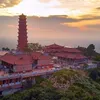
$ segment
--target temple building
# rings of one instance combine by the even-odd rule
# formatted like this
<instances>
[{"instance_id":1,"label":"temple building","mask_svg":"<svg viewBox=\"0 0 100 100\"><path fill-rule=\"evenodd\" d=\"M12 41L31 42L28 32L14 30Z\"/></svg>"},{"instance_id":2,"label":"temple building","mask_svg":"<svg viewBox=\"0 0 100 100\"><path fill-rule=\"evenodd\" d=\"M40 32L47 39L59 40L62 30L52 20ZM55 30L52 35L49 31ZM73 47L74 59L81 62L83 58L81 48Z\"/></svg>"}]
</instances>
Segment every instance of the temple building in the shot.
<instances>
[{"instance_id":1,"label":"temple building","mask_svg":"<svg viewBox=\"0 0 100 100\"><path fill-rule=\"evenodd\" d=\"M26 16L22 14L22 15L19 16L19 23L18 36L18 41L17 50L20 51L24 51L27 46L27 41L28 43L27 38L27 27L26 22L27 24L26 20Z\"/></svg>"},{"instance_id":2,"label":"temple building","mask_svg":"<svg viewBox=\"0 0 100 100\"><path fill-rule=\"evenodd\" d=\"M75 48L70 48L62 46L56 44L52 44L52 45L45 46L43 50L45 53L53 57L53 58L57 58L55 59L54 60L54 64L56 64L60 66L61 67L68 67L69 65L75 68L77 68L77 67L81 65L79 64L84 64L88 62L88 58L83 55L82 52Z\"/></svg>"}]
</instances>

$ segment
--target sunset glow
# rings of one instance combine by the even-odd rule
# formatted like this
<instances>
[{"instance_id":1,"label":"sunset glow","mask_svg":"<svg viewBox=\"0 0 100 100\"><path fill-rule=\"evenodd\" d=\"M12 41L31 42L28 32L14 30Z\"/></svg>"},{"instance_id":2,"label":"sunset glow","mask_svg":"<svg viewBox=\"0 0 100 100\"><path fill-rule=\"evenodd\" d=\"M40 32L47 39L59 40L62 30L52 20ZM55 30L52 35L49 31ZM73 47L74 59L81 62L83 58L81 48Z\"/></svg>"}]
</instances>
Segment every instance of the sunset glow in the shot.
<instances>
[{"instance_id":1,"label":"sunset glow","mask_svg":"<svg viewBox=\"0 0 100 100\"><path fill-rule=\"evenodd\" d=\"M98 0L74 0L76 1L72 0L17 0L20 1L19 4L12 6L14 7L9 7L5 9L3 8L0 9L2 11L1 15L7 15L7 13L12 15L17 15L23 13L27 15L27 16L31 16L33 15L38 16L42 16L57 15L69 15L71 17L77 17L81 15L83 15L89 13L91 14L94 13L94 8L98 7L100 4L100 0L96 1ZM3 3L2 5L4 5Z\"/></svg>"},{"instance_id":2,"label":"sunset glow","mask_svg":"<svg viewBox=\"0 0 100 100\"><path fill-rule=\"evenodd\" d=\"M87 46L88 44L93 42L94 44L99 45L100 37L100 0L0 0L0 20L1 24L0 31L1 29L0 38L0 44L2 48L2 45L10 46L13 48L17 43L18 21L18 16L23 13L24 14L27 16L27 27L28 35L29 42L39 42L43 44L59 43L63 45L74 46L78 46L77 41L79 41L79 45L83 45ZM98 51L100 48L100 46L98 46ZM9 42L9 41L13 41L14 42Z\"/></svg>"},{"instance_id":3,"label":"sunset glow","mask_svg":"<svg viewBox=\"0 0 100 100\"><path fill-rule=\"evenodd\" d=\"M23 0L23 1L14 7L10 9L11 13L15 14L19 14L23 13L28 16L36 15L37 16L46 16L56 14L60 15L64 14L64 10L63 12L64 9L60 9L54 8L51 7L58 6L60 3L56 0L52 1L47 4L45 3L40 3L39 0L33 0L35 1L31 0Z\"/></svg>"}]
</instances>

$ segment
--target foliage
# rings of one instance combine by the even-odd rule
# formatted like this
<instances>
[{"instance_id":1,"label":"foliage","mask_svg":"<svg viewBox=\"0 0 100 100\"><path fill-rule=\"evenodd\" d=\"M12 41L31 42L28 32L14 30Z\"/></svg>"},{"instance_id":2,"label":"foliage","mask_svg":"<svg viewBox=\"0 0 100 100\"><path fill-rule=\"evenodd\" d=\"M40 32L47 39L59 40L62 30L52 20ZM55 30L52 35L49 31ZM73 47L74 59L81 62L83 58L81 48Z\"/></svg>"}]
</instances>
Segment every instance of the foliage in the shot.
<instances>
[{"instance_id":1,"label":"foliage","mask_svg":"<svg viewBox=\"0 0 100 100\"><path fill-rule=\"evenodd\" d=\"M93 44L91 44L86 48L91 50L94 51L95 47L95 45Z\"/></svg>"},{"instance_id":2,"label":"foliage","mask_svg":"<svg viewBox=\"0 0 100 100\"><path fill-rule=\"evenodd\" d=\"M87 48L87 56L91 57L91 54L93 57L95 53L94 49L95 51L95 46L92 44L90 44Z\"/></svg>"},{"instance_id":3,"label":"foliage","mask_svg":"<svg viewBox=\"0 0 100 100\"><path fill-rule=\"evenodd\" d=\"M28 43L28 48L32 51L40 51L42 48L42 46L38 43Z\"/></svg>"},{"instance_id":4,"label":"foliage","mask_svg":"<svg viewBox=\"0 0 100 100\"><path fill-rule=\"evenodd\" d=\"M86 76L84 76L85 74L85 73L80 71L76 71L71 69L67 70L69 69L66 69L59 71L52 75L54 76L51 77L51 81L53 77L54 80L52 81L56 82L57 80L57 83L61 83L59 84L64 83L66 84L67 82L71 83L72 82L73 84L74 81L82 79L82 78Z\"/></svg>"},{"instance_id":5,"label":"foliage","mask_svg":"<svg viewBox=\"0 0 100 100\"><path fill-rule=\"evenodd\" d=\"M9 51L11 50L7 47L3 47L2 50L5 51Z\"/></svg>"},{"instance_id":6,"label":"foliage","mask_svg":"<svg viewBox=\"0 0 100 100\"><path fill-rule=\"evenodd\" d=\"M36 83L39 84L43 81L44 81L44 78L43 78L39 76L38 75L35 79Z\"/></svg>"},{"instance_id":7,"label":"foliage","mask_svg":"<svg viewBox=\"0 0 100 100\"><path fill-rule=\"evenodd\" d=\"M32 52L41 51L42 50L42 46L38 43L28 43L28 46L24 48L24 51L28 53Z\"/></svg>"},{"instance_id":8,"label":"foliage","mask_svg":"<svg viewBox=\"0 0 100 100\"><path fill-rule=\"evenodd\" d=\"M96 61L100 61L100 55L96 55L98 56L95 56L94 60Z\"/></svg>"},{"instance_id":9,"label":"foliage","mask_svg":"<svg viewBox=\"0 0 100 100\"><path fill-rule=\"evenodd\" d=\"M100 84L97 83L85 75L85 72L81 71L70 70L64 69L66 70L62 70L57 72L52 75L50 79L47 79L43 81L40 82L43 82L39 85L38 83L38 85L34 85L32 88L16 94L6 96L1 99L2 100L100 100ZM54 81L59 82L59 86L60 85L64 82L60 79L64 79L64 81L70 81L72 78L74 81L72 85L71 83L68 89L67 87L64 91L60 88L55 88L53 84L54 84L52 79L54 79ZM88 72L91 73L90 69Z\"/></svg>"},{"instance_id":10,"label":"foliage","mask_svg":"<svg viewBox=\"0 0 100 100\"><path fill-rule=\"evenodd\" d=\"M95 45L94 44L90 44L87 48L78 46L78 49L83 52L84 55L88 57L93 58L98 55L100 54L96 52L95 49Z\"/></svg>"},{"instance_id":11,"label":"foliage","mask_svg":"<svg viewBox=\"0 0 100 100\"><path fill-rule=\"evenodd\" d=\"M48 88L38 87L34 87L34 88L29 90L25 90L25 91L20 93L11 95L3 98L2 100L60 100L61 97L59 93L53 88L50 88L46 87Z\"/></svg>"}]
</instances>

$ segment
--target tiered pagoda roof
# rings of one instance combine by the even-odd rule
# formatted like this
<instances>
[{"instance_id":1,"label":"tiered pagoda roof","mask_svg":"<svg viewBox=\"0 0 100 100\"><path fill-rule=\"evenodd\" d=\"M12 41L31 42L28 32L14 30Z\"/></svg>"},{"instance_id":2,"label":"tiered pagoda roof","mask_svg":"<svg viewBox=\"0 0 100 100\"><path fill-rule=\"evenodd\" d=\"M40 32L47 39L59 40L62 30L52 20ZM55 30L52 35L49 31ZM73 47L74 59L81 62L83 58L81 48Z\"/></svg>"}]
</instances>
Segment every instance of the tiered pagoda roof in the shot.
<instances>
[{"instance_id":1,"label":"tiered pagoda roof","mask_svg":"<svg viewBox=\"0 0 100 100\"><path fill-rule=\"evenodd\" d=\"M28 43L27 38L27 27L26 22L27 24L26 20L26 16L22 14L22 15L19 16L19 23L18 36L18 43L17 47L18 51L24 51L27 46L27 41Z\"/></svg>"}]
</instances>

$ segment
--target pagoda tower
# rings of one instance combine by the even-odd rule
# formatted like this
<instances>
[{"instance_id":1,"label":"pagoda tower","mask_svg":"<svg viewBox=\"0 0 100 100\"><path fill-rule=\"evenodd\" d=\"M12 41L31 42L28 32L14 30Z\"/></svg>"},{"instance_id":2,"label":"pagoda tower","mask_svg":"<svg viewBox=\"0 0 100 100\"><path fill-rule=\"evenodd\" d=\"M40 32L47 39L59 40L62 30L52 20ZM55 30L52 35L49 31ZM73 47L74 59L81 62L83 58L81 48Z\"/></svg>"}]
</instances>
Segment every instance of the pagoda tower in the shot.
<instances>
[{"instance_id":1,"label":"pagoda tower","mask_svg":"<svg viewBox=\"0 0 100 100\"><path fill-rule=\"evenodd\" d=\"M27 46L27 41L28 43L27 38L27 27L26 22L27 24L26 17L26 16L22 14L22 15L19 16L19 23L18 36L18 42L17 49L18 51L22 51L23 52Z\"/></svg>"}]
</instances>

